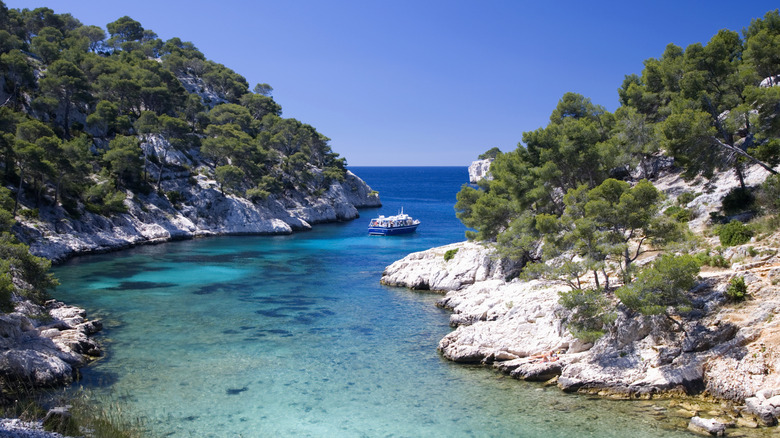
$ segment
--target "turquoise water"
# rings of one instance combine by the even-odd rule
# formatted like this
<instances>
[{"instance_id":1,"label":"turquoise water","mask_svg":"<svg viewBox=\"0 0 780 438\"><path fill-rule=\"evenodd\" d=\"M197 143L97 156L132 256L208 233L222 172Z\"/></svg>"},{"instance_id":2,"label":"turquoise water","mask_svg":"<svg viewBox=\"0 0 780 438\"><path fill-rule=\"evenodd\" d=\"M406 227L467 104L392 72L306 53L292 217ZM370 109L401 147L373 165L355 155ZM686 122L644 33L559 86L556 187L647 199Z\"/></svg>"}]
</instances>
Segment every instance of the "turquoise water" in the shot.
<instances>
[{"instance_id":1,"label":"turquoise water","mask_svg":"<svg viewBox=\"0 0 780 438\"><path fill-rule=\"evenodd\" d=\"M140 247L116 253L77 258L54 269L61 283L54 296L87 309L92 317L102 317L106 326L100 338L108 354L83 370L82 386L120 398L132 415L141 417L153 436L194 437L336 436L451 437L487 436L560 437L689 436L684 432L669 431L670 424L643 412L654 409L649 403L616 402L562 394L559 390L513 380L482 367L462 366L442 359L436 352L437 341L450 331L447 312L433 306L438 296L378 285L384 267L407 253L464 239L462 226L453 215L454 194L467 179L466 168L359 168L353 170L381 194L385 207L361 211L362 218L351 222L316 226L313 231L287 236L249 236L209 238ZM367 221L377 213L392 214L401 208L423 222L416 234L389 238L366 236Z\"/></svg>"}]
</instances>

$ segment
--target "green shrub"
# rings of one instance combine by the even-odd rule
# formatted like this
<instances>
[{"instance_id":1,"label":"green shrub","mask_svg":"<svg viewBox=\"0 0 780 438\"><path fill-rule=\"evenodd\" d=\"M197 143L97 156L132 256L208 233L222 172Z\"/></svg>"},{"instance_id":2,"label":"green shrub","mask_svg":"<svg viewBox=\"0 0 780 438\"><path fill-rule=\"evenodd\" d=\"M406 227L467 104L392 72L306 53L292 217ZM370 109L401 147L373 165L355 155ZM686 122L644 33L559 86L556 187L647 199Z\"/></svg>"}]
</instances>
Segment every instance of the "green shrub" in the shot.
<instances>
[{"instance_id":1,"label":"green shrub","mask_svg":"<svg viewBox=\"0 0 780 438\"><path fill-rule=\"evenodd\" d=\"M754 232L747 226L738 220L733 220L727 224L720 227L718 231L718 234L721 244L725 246L731 246L740 245L749 242Z\"/></svg>"},{"instance_id":2,"label":"green shrub","mask_svg":"<svg viewBox=\"0 0 780 438\"><path fill-rule=\"evenodd\" d=\"M34 256L29 251L29 247L17 241L15 237L8 233L0 233L0 295L5 296L5 301L0 298L0 306L8 308L7 298L12 292L29 299L38 304L43 304L49 297L47 291L57 286L58 282L50 272L51 262L46 259ZM30 286L23 288L19 288L14 285L12 280L17 278L22 280Z\"/></svg>"},{"instance_id":3,"label":"green shrub","mask_svg":"<svg viewBox=\"0 0 780 438\"><path fill-rule=\"evenodd\" d=\"M759 190L757 196L757 204L764 210L771 213L776 213L780 212L780 175L773 175L766 178Z\"/></svg>"},{"instance_id":4,"label":"green shrub","mask_svg":"<svg viewBox=\"0 0 780 438\"><path fill-rule=\"evenodd\" d=\"M692 192L682 192L677 198L677 204L680 206L684 206L686 205L695 199L699 195Z\"/></svg>"},{"instance_id":5,"label":"green shrub","mask_svg":"<svg viewBox=\"0 0 780 438\"><path fill-rule=\"evenodd\" d=\"M654 261L651 267L643 269L633 282L620 288L616 292L617 297L629 308L646 315L655 315L665 313L669 306L680 308L689 304L686 292L694 286L700 268L696 259L689 255L676 256L670 255L663 255Z\"/></svg>"},{"instance_id":6,"label":"green shrub","mask_svg":"<svg viewBox=\"0 0 780 438\"><path fill-rule=\"evenodd\" d=\"M567 327L572 335L584 342L589 343L594 342L604 334L607 326L615 321L616 315L611 309L610 303L604 295L603 289L573 289L569 291L559 292L559 303L565 308L571 311L566 320Z\"/></svg>"},{"instance_id":7,"label":"green shrub","mask_svg":"<svg viewBox=\"0 0 780 438\"><path fill-rule=\"evenodd\" d=\"M323 175L328 182L334 181L343 182L346 176L346 171L343 169L333 166L335 167L326 167L323 171Z\"/></svg>"},{"instance_id":8,"label":"green shrub","mask_svg":"<svg viewBox=\"0 0 780 438\"><path fill-rule=\"evenodd\" d=\"M687 222L691 220L693 215L691 210L683 208L679 206L670 206L663 212L666 216L674 218L677 222Z\"/></svg>"},{"instance_id":9,"label":"green shrub","mask_svg":"<svg viewBox=\"0 0 780 438\"><path fill-rule=\"evenodd\" d=\"M15 219L11 212L0 207L0 232L5 232L10 231L15 222Z\"/></svg>"},{"instance_id":10,"label":"green shrub","mask_svg":"<svg viewBox=\"0 0 780 438\"><path fill-rule=\"evenodd\" d=\"M7 272L0 274L0 312L12 312L14 309L14 305L12 301L12 295L14 288L10 273Z\"/></svg>"},{"instance_id":11,"label":"green shrub","mask_svg":"<svg viewBox=\"0 0 780 438\"><path fill-rule=\"evenodd\" d=\"M707 266L725 268L729 268L729 263L722 255L718 254L710 255L709 251L697 253L694 257L697 262L700 266Z\"/></svg>"},{"instance_id":12,"label":"green shrub","mask_svg":"<svg viewBox=\"0 0 780 438\"><path fill-rule=\"evenodd\" d=\"M755 201L755 197L749 190L739 187L731 190L722 200L722 209L727 215L731 215L752 209Z\"/></svg>"},{"instance_id":13,"label":"green shrub","mask_svg":"<svg viewBox=\"0 0 780 438\"><path fill-rule=\"evenodd\" d=\"M117 213L123 213L127 212L127 207L123 204L126 197L125 193L116 190L108 183L102 183L88 188L84 196L86 209L93 213L108 216Z\"/></svg>"},{"instance_id":14,"label":"green shrub","mask_svg":"<svg viewBox=\"0 0 780 438\"><path fill-rule=\"evenodd\" d=\"M173 204L178 204L183 201L184 197L180 192L176 191L167 191L165 194L166 198Z\"/></svg>"},{"instance_id":15,"label":"green shrub","mask_svg":"<svg viewBox=\"0 0 780 438\"><path fill-rule=\"evenodd\" d=\"M502 153L498 147L493 147L484 153L479 155L478 159L482 160L487 159L494 159L499 155Z\"/></svg>"},{"instance_id":16,"label":"green shrub","mask_svg":"<svg viewBox=\"0 0 780 438\"><path fill-rule=\"evenodd\" d=\"M24 217L30 219L35 219L39 217L39 209L35 208L36 209L25 209L19 210L19 214Z\"/></svg>"},{"instance_id":17,"label":"green shrub","mask_svg":"<svg viewBox=\"0 0 780 438\"><path fill-rule=\"evenodd\" d=\"M267 199L270 194L267 190L259 187L254 187L256 188L251 188L246 190L246 196L250 199L254 201L263 200Z\"/></svg>"},{"instance_id":18,"label":"green shrub","mask_svg":"<svg viewBox=\"0 0 780 438\"><path fill-rule=\"evenodd\" d=\"M726 297L731 301L735 302L740 301L744 299L747 292L747 287L744 281L744 277L733 277L730 281L725 293Z\"/></svg>"},{"instance_id":19,"label":"green shrub","mask_svg":"<svg viewBox=\"0 0 780 438\"><path fill-rule=\"evenodd\" d=\"M451 260L455 255L458 251L457 247L456 249L451 249L446 251L444 255L444 260L447 261Z\"/></svg>"}]
</instances>

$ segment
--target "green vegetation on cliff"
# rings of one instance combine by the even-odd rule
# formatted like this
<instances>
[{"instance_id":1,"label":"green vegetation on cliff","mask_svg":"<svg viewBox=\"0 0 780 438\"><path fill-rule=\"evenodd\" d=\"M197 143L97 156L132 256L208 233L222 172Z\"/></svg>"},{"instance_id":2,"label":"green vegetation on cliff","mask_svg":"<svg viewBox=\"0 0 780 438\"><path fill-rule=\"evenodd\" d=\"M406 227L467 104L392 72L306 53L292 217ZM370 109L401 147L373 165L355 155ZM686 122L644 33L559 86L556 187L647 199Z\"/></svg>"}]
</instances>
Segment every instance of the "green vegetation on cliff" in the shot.
<instances>
[{"instance_id":1,"label":"green vegetation on cliff","mask_svg":"<svg viewBox=\"0 0 780 438\"><path fill-rule=\"evenodd\" d=\"M251 90L245 78L225 66L207 59L193 44L176 38L163 41L151 30L126 15L102 27L82 23L69 14L57 14L49 8L10 9L0 1L0 194L0 252L4 253L0 267L0 308L9 309L8 290L20 291L9 279L19 275L41 295L49 286L43 260L21 257L22 247L9 234L16 218L37 218L39 209L62 207L68 216L76 219L88 212L109 217L127 211L127 201L138 202L136 194L161 193L165 177L187 180L195 187L197 175L216 181L223 194L234 194L258 203L273 195L295 192L314 197L324 192L332 182L344 180L346 161L331 150L328 139L311 126L294 119L281 117L282 108L271 96L273 89L269 84L258 84ZM180 192L172 191L163 194L173 203L181 200ZM169 161L172 155L186 158Z\"/></svg>"},{"instance_id":2,"label":"green vegetation on cliff","mask_svg":"<svg viewBox=\"0 0 780 438\"><path fill-rule=\"evenodd\" d=\"M665 155L672 157L687 178L711 178L716 171L734 171L742 187L724 201L724 214L759 208L770 213L777 212L777 173L773 168L780 160L780 16L777 9L754 21L741 33L721 29L707 44L694 43L685 49L669 44L659 59L646 59L642 75L627 75L618 90L621 106L612 114L576 92L563 95L545 127L524 134L516 150L496 155L491 167L492 181L481 181L479 189L465 185L457 195L456 214L470 229L467 238L494 242L503 256L528 262L524 274L564 280L573 290L562 297L562 304L573 311L570 322L574 331L589 339L597 337L614 318L603 296L614 292L627 308L649 315L687 308L683 294L691 285L699 269L679 243L686 241L686 224L692 214L681 206L673 206L663 215L663 195L644 179L656 176L655 164ZM745 186L745 165L759 165L774 175L759 190ZM677 254L665 256L641 272L632 263L647 250ZM724 245L743 243L746 231L734 239L732 231ZM723 227L724 233L743 225L738 223ZM617 273L617 282L611 282L610 273ZM674 276L674 281L662 281L665 276ZM753 190L761 200L754 204Z\"/></svg>"}]
</instances>

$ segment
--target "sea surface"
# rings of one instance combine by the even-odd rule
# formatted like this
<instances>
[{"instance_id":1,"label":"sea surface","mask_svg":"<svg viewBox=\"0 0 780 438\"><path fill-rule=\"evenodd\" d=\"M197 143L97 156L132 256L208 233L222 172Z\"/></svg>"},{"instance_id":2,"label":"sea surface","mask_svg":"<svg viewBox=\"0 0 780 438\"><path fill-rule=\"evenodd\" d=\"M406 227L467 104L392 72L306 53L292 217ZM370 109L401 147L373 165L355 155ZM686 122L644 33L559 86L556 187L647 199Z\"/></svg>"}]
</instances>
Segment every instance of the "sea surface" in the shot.
<instances>
[{"instance_id":1,"label":"sea surface","mask_svg":"<svg viewBox=\"0 0 780 438\"><path fill-rule=\"evenodd\" d=\"M79 257L53 269L61 284L53 294L58 299L86 308L90 317L102 318L106 327L98 337L108 354L84 369L80 384L102 397L114 398L131 417L141 418L150 436L191 437L656 437L691 436L658 416L667 408L654 402L613 401L561 393L557 388L517 381L485 367L459 365L443 359L436 351L437 342L450 331L447 311L434 307L439 295L379 285L382 269L408 253L463 240L465 228L454 215L455 194L468 179L466 167L350 168L382 196L383 208L361 210L361 218L350 222L314 226L314 230L287 236L251 236L206 238L139 247L110 254ZM400 209L423 221L416 234L390 237L367 236L367 225L371 216L395 214Z\"/></svg>"}]
</instances>

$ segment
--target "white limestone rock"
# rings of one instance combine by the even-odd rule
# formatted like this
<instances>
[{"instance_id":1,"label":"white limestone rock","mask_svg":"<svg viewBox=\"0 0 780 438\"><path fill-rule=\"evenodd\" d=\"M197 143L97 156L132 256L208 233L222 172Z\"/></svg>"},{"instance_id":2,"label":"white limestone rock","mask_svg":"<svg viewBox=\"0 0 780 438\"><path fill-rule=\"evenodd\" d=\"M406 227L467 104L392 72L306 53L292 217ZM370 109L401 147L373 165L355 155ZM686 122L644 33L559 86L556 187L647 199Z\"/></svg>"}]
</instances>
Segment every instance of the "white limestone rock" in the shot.
<instances>
[{"instance_id":1,"label":"white limestone rock","mask_svg":"<svg viewBox=\"0 0 780 438\"><path fill-rule=\"evenodd\" d=\"M492 157L488 159L478 160L472 162L469 166L468 170L470 183L475 184L483 179L490 180L494 179L490 173L490 166L493 160Z\"/></svg>"},{"instance_id":2,"label":"white limestone rock","mask_svg":"<svg viewBox=\"0 0 780 438\"><path fill-rule=\"evenodd\" d=\"M487 280L503 279L512 273L514 266L510 263L501 262L496 260L495 251L491 248L472 242L461 242L420 252L412 253L388 266L383 273L381 280L383 284L394 286L402 286L418 290L450 291L459 289L467 285ZM451 260L445 260L445 255L448 251L453 254Z\"/></svg>"},{"instance_id":3,"label":"white limestone rock","mask_svg":"<svg viewBox=\"0 0 780 438\"><path fill-rule=\"evenodd\" d=\"M12 349L0 353L0 375L7 379L30 384L36 387L44 387L64 385L71 383L73 379L73 368L57 356L31 349Z\"/></svg>"},{"instance_id":4,"label":"white limestone rock","mask_svg":"<svg viewBox=\"0 0 780 438\"><path fill-rule=\"evenodd\" d=\"M490 362L525 357L542 352L564 349L568 350L574 339L562 325L556 312L560 307L558 303L558 292L561 286L537 281L506 283L498 280L480 282L457 291L449 292L439 304L453 310L450 321L452 325L459 325L456 330L443 338L437 347L445 357L458 362Z\"/></svg>"},{"instance_id":5,"label":"white limestone rock","mask_svg":"<svg viewBox=\"0 0 780 438\"><path fill-rule=\"evenodd\" d=\"M84 309L68 306L52 300L44 307L27 302L22 302L16 305L17 312L0 315L0 375L8 382L18 382L35 387L44 387L65 385L71 383L77 368L83 366L92 358L102 355L100 347L90 336L100 330L102 326L98 320L86 321ZM35 317L47 312L51 320L43 326ZM25 314L18 312L30 312Z\"/></svg>"},{"instance_id":6,"label":"white limestone rock","mask_svg":"<svg viewBox=\"0 0 780 438\"><path fill-rule=\"evenodd\" d=\"M350 220L359 217L358 208L381 206L379 196L354 174L348 171L343 182L335 182L319 197L296 192L287 192L284 196L272 195L263 201L255 202L229 194L223 195L217 187L216 182L199 175L196 186L191 185L187 176L162 181L162 191L179 193L180 200L174 205L167 198L154 192L147 195L137 194L124 202L129 212L108 218L87 212L78 219L70 218L61 207L41 207L39 220L26 220L18 226L18 238L30 246L32 254L56 261L62 260L72 255L121 249L138 244L209 235L232 234L289 234L296 230L306 230L316 223Z\"/></svg>"},{"instance_id":7,"label":"white limestone rock","mask_svg":"<svg viewBox=\"0 0 780 438\"><path fill-rule=\"evenodd\" d=\"M565 390L605 391L628 395L650 395L662 392L693 393L701 390L706 381L731 381L725 371L719 374L711 359L728 357L752 339L753 332L714 320L696 320L682 325L662 316L648 317L620 311L614 328L592 345L576 340L565 327L566 311L558 304L559 292L569 288L559 283L538 281L506 281L506 264L497 259L491 248L472 242L461 242L409 255L385 268L382 280L384 284L447 292L437 305L453 310L449 322L457 328L441 340L438 347L443 356L453 361L472 363L505 363L496 366L518 378L547 378L559 372L558 385ZM529 356L551 351L562 352L555 367L530 366ZM706 309L720 292L705 287L693 296L694 304ZM443 258L448 252L454 254L448 262Z\"/></svg>"}]
</instances>

